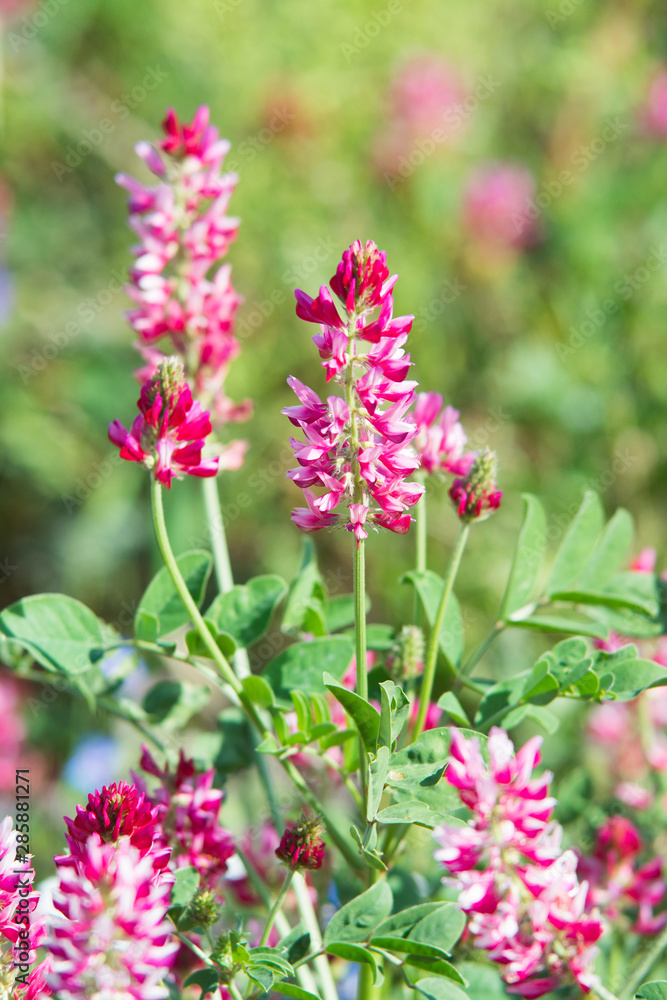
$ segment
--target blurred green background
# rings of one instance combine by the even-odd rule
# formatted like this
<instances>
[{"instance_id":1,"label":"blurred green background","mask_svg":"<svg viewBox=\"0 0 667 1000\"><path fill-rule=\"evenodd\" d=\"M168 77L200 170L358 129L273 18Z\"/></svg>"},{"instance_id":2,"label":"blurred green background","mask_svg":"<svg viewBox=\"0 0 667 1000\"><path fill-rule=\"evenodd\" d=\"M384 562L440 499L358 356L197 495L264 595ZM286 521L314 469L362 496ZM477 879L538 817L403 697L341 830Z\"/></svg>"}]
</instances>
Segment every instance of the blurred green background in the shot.
<instances>
[{"instance_id":1,"label":"blurred green background","mask_svg":"<svg viewBox=\"0 0 667 1000\"><path fill-rule=\"evenodd\" d=\"M663 552L667 367L664 345L667 245L667 122L647 124L647 99L665 54L667 10L657 3L580 0L477 0L444 6L429 0L317 3L300 0L143 0L44 0L39 4L4 1L1 191L2 303L0 397L2 606L34 591L65 590L111 621L127 621L158 562L150 528L147 478L136 466L120 462L105 433L111 419L132 420L137 394L132 332L122 316L129 303L119 287L130 261L125 192L113 182L116 170L147 177L132 148L139 139L155 140L168 105L189 120L200 103L210 104L212 120L233 144L229 159L241 176L231 209L243 222L229 256L236 286L246 301L238 317L243 350L227 382L232 399L254 398L255 418L231 432L250 441L246 464L221 480L235 574L241 582L257 572L295 572L302 541L288 514L302 496L283 474L292 463L286 445L291 428L278 411L293 400L284 380L292 373L321 392L325 388L310 326L294 316L293 287L315 294L353 238L373 239L387 252L390 269L399 273L396 310L417 315L411 343L415 379L459 408L473 446L487 444L498 452L504 501L500 514L476 531L458 586L474 633L495 610L511 555L509 532L519 528L522 489L538 493L554 517L570 518L586 486L598 487L608 511L626 505L638 520L637 546L652 544ZM490 246L465 223L464 200L470 177L490 163L522 164L534 176L538 239L527 248ZM413 563L413 538L391 536L369 542L369 585L374 619L399 618L411 595L385 588ZM405 68L441 63L460 86L459 116L443 142L432 136L447 107L411 108ZM201 540L204 525L199 484L177 483L168 498L167 515L177 552ZM440 569L457 528L441 483L432 489L430 564ZM316 539L324 570L345 567L343 590L351 589L349 537L322 533ZM517 655L530 639L512 639Z\"/></svg>"}]
</instances>

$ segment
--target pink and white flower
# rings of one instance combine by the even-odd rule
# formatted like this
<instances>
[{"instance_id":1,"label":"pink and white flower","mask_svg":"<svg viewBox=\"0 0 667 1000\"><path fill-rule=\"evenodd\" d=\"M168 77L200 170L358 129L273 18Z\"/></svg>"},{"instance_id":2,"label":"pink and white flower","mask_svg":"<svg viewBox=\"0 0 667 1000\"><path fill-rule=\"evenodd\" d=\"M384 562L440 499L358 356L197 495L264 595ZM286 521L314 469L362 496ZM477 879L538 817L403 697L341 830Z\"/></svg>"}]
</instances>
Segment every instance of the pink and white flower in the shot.
<instances>
[{"instance_id":1,"label":"pink and white flower","mask_svg":"<svg viewBox=\"0 0 667 1000\"><path fill-rule=\"evenodd\" d=\"M588 883L578 881L576 854L561 849L561 828L551 820L556 800L549 795L550 772L534 777L533 772L540 759L540 736L529 740L517 753L504 730L493 727L488 738L488 765L477 737L466 740L456 728L451 730L451 758L443 778L458 789L462 803L470 809L472 815L465 827L443 824L433 831L439 846L434 855L451 874L443 880L459 890L459 906L469 915L468 930L476 946L487 951L490 959L500 964L508 991L526 997L539 997L564 984L576 984L586 994L597 982L591 969L596 943L604 931L598 910L587 908Z\"/></svg>"},{"instance_id":2,"label":"pink and white flower","mask_svg":"<svg viewBox=\"0 0 667 1000\"><path fill-rule=\"evenodd\" d=\"M418 431L408 415L416 383L405 379L411 362L404 350L413 317L393 318L392 290L398 276L389 277L385 255L372 243L354 242L345 253L329 286L344 306L345 316L341 317L328 288L322 286L316 299L297 290L297 316L320 325L321 333L313 337L329 380L343 386L346 397L331 395L324 401L311 389L294 377L287 380L300 402L282 411L304 433L305 441L290 440L299 466L286 474L304 491L307 507L294 510L292 520L306 532L341 525L353 532L358 543L367 536L368 525L405 533L411 521L408 511L423 493L423 486L406 479L420 464L410 444Z\"/></svg>"}]
</instances>

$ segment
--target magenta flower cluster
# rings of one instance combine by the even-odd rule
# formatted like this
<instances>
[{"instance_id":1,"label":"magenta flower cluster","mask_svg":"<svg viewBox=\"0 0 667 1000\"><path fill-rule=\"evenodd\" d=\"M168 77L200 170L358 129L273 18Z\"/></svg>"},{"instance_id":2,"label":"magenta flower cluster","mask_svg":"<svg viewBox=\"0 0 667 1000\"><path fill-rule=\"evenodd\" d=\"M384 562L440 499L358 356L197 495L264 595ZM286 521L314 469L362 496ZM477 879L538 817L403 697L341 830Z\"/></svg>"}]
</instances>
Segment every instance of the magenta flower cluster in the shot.
<instances>
[{"instance_id":1,"label":"magenta flower cluster","mask_svg":"<svg viewBox=\"0 0 667 1000\"><path fill-rule=\"evenodd\" d=\"M188 866L194 867L200 874L200 886L215 891L227 869L227 863L235 851L233 835L219 824L219 814L225 793L221 790L213 787L215 768L197 775L193 760L186 758L181 750L176 771L172 774L168 764L164 768L160 768L146 747L142 746L141 768L161 781L149 797L156 815L155 842L171 853L170 865L173 870ZM144 783L140 777L134 781L141 787Z\"/></svg>"},{"instance_id":2,"label":"magenta flower cluster","mask_svg":"<svg viewBox=\"0 0 667 1000\"><path fill-rule=\"evenodd\" d=\"M193 400L190 388L185 381L181 364L176 358L169 358L160 362L155 374L143 385L137 405L140 411L128 431L117 418L109 426L109 438L120 450L120 457L144 465L165 488L170 489L173 478L186 474L198 477L211 477L217 474L220 461L219 456L203 459L202 452L206 438L212 430L209 412L204 412L198 400Z\"/></svg>"},{"instance_id":3,"label":"magenta flower cluster","mask_svg":"<svg viewBox=\"0 0 667 1000\"><path fill-rule=\"evenodd\" d=\"M168 869L169 852L156 839L156 811L136 787L123 781L90 794L86 807L78 807L75 819L66 819L69 854L56 858L60 882L54 894L54 905L58 915L50 921L44 944L49 954L48 985L62 1000L80 1000L92 996L126 997L135 1000L159 1000L169 994L163 981L172 966L179 947L166 916L174 877Z\"/></svg>"},{"instance_id":4,"label":"magenta flower cluster","mask_svg":"<svg viewBox=\"0 0 667 1000\"><path fill-rule=\"evenodd\" d=\"M209 108L200 107L191 124L182 124L170 109L163 124L165 135L156 148L145 141L138 144L137 151L159 182L148 186L123 173L116 180L129 191L130 225L140 240L133 249L134 261L127 290L136 305L127 316L139 339L136 346L146 363L136 372L142 385L156 376L162 362L173 354L183 363L184 376L198 405L205 408L195 416L208 419L207 430L192 437L203 437L227 422L247 420L252 412L250 400L235 406L227 397L223 388L231 361L240 353L240 343L234 335L234 317L241 301L232 284L230 264L219 264L238 232L239 220L226 214L238 176L220 172L229 144L209 122ZM133 433L139 447L125 437L120 425L113 430L113 442L126 448L121 457L136 461L156 460L156 476L168 487L171 477L171 463ZM217 448L219 468L232 469L241 466L248 443L234 440ZM175 470L196 475L213 475L216 470L200 471L199 462L192 459L195 449L182 450L174 462ZM139 403L151 435L165 415ZM185 441L183 428L174 440ZM147 431L143 423L137 431ZM170 451L167 443L160 450Z\"/></svg>"},{"instance_id":5,"label":"magenta flower cluster","mask_svg":"<svg viewBox=\"0 0 667 1000\"><path fill-rule=\"evenodd\" d=\"M411 443L418 430L407 416L417 383L406 379L411 363L404 349L412 323L412 316L394 317L392 290L398 277L389 275L385 255L374 243L355 241L345 253L329 286L342 305L342 315L325 285L314 299L301 290L296 292L298 317L320 325L320 332L313 337L326 372L326 380L338 383L344 394L328 396L326 401L294 377L288 380L300 403L282 411L304 433L305 441L291 440L299 466L287 474L304 492L307 507L294 510L292 520L305 531L315 531L330 526L342 525L354 533L357 542L367 537L366 526L383 527L400 534L408 530L411 519L408 511L423 494L423 486L407 479L420 465Z\"/></svg>"},{"instance_id":6,"label":"magenta flower cluster","mask_svg":"<svg viewBox=\"0 0 667 1000\"><path fill-rule=\"evenodd\" d=\"M451 757L444 778L457 789L462 802L472 812L467 826L440 825L433 833L440 846L434 853L451 874L444 880L459 891L459 905L469 916L468 931L475 945L503 967L503 977L509 992L536 999L564 984L576 985L587 994L598 981L590 969L604 925L598 911L587 907L589 886L577 878L577 857L573 851L561 851L562 829L551 819L555 801L549 794L550 772L534 778L533 771L539 760L540 736L530 740L514 755L513 745L504 730L493 727L488 738L488 766L477 737L466 740L458 730L452 728Z\"/></svg>"}]
</instances>

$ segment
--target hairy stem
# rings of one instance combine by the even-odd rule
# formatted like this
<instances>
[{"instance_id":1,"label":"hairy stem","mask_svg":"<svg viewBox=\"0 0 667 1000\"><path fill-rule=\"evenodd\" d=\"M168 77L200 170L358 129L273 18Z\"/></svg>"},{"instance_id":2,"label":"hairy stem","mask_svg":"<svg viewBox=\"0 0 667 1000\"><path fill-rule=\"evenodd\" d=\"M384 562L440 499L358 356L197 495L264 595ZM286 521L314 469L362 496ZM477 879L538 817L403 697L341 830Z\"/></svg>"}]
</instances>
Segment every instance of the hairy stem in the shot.
<instances>
[{"instance_id":1,"label":"hairy stem","mask_svg":"<svg viewBox=\"0 0 667 1000\"><path fill-rule=\"evenodd\" d=\"M232 590L234 582L220 500L217 477L203 478L202 483L206 515L208 524L210 541L212 546L216 576L220 593L224 594ZM233 661L237 676L242 678L251 674L247 651L243 648L239 648L234 655Z\"/></svg>"},{"instance_id":2,"label":"hairy stem","mask_svg":"<svg viewBox=\"0 0 667 1000\"><path fill-rule=\"evenodd\" d=\"M311 947L318 953L322 951L323 942L317 918L310 895L310 891L301 873L296 873L293 883L294 890L300 915L306 929L310 935ZM319 954L312 961L320 981L322 993L322 1000L339 1000L339 996L328 959L325 954Z\"/></svg>"},{"instance_id":3,"label":"hairy stem","mask_svg":"<svg viewBox=\"0 0 667 1000\"><path fill-rule=\"evenodd\" d=\"M667 945L667 925L658 936L650 947L639 960L635 966L630 970L629 977L620 995L620 1000L630 1000L641 985L655 964L660 958ZM601 994L602 1000L608 999Z\"/></svg>"},{"instance_id":4,"label":"hairy stem","mask_svg":"<svg viewBox=\"0 0 667 1000\"><path fill-rule=\"evenodd\" d=\"M366 660L366 619L365 596L365 543L363 539L357 543L355 539L353 572L354 580L355 640L356 668L356 693L367 702L368 696L368 684ZM367 794L368 757L362 737L359 736L359 753L362 793L365 813Z\"/></svg>"},{"instance_id":5,"label":"hairy stem","mask_svg":"<svg viewBox=\"0 0 667 1000\"><path fill-rule=\"evenodd\" d=\"M262 934L260 941L260 948L266 945L277 915L280 911L285 897L292 881L295 871L292 869L288 869L286 876L268 915Z\"/></svg>"}]
</instances>

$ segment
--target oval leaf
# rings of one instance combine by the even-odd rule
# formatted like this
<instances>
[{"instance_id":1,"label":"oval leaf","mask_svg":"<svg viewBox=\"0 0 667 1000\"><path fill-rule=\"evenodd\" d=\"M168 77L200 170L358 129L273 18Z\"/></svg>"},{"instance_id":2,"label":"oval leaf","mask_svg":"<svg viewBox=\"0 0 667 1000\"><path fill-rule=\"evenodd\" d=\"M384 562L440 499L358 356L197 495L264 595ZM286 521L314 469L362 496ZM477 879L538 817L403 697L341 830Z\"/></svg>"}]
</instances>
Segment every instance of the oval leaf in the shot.
<instances>
[{"instance_id":1,"label":"oval leaf","mask_svg":"<svg viewBox=\"0 0 667 1000\"><path fill-rule=\"evenodd\" d=\"M286 593L287 586L280 576L272 575L254 577L247 584L234 586L230 591L217 597L206 612L206 617L212 621L220 631L228 633L235 639L239 646L246 647L257 641L266 632L275 608Z\"/></svg>"},{"instance_id":2,"label":"oval leaf","mask_svg":"<svg viewBox=\"0 0 667 1000\"><path fill-rule=\"evenodd\" d=\"M190 619L176 590L166 567L163 567L150 582L139 603L136 615L135 628L144 629L144 612L157 618L159 626L158 631L159 636L167 634L188 623ZM201 606L213 563L210 554L202 550L192 550L177 557L178 568L197 607Z\"/></svg>"},{"instance_id":3,"label":"oval leaf","mask_svg":"<svg viewBox=\"0 0 667 1000\"><path fill-rule=\"evenodd\" d=\"M4 609L0 615L0 631L17 642L38 662L48 670L61 670L71 675L83 672L91 666L91 652L105 645L109 638L109 628L102 623L90 609L80 602L61 594L40 594L24 598Z\"/></svg>"}]
</instances>

